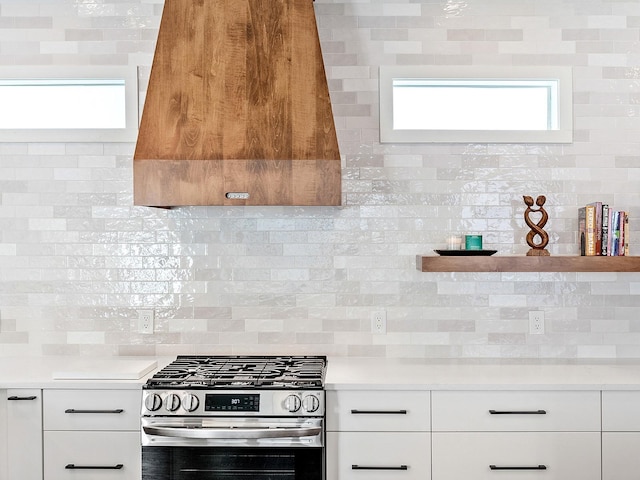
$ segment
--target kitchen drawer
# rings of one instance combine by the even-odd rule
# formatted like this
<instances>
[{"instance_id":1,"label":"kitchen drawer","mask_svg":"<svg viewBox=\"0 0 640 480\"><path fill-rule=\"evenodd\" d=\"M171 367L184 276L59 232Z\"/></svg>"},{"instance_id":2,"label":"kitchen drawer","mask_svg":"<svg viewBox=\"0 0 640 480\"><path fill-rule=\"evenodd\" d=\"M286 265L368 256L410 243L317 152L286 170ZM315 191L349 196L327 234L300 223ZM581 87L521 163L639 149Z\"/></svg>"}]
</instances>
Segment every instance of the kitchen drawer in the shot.
<instances>
[{"instance_id":1,"label":"kitchen drawer","mask_svg":"<svg viewBox=\"0 0 640 480\"><path fill-rule=\"evenodd\" d=\"M141 448L139 432L92 432L50 431L44 433L44 480L139 480L141 476Z\"/></svg>"},{"instance_id":2,"label":"kitchen drawer","mask_svg":"<svg viewBox=\"0 0 640 480\"><path fill-rule=\"evenodd\" d=\"M432 422L434 431L600 431L600 391L565 391L561 392L541 391L437 391L432 393Z\"/></svg>"},{"instance_id":3,"label":"kitchen drawer","mask_svg":"<svg viewBox=\"0 0 640 480\"><path fill-rule=\"evenodd\" d=\"M449 433L442 432L433 434L432 443L433 468L432 473L434 480L459 480L463 479L484 480L495 480L501 478L510 478L521 480L566 480L570 479L589 480L600 480L600 433L595 432L479 433Z\"/></svg>"},{"instance_id":4,"label":"kitchen drawer","mask_svg":"<svg viewBox=\"0 0 640 480\"><path fill-rule=\"evenodd\" d=\"M428 431L430 427L430 393L421 391L327 391L326 395L327 399L327 431Z\"/></svg>"},{"instance_id":5,"label":"kitchen drawer","mask_svg":"<svg viewBox=\"0 0 640 480\"><path fill-rule=\"evenodd\" d=\"M636 391L602 391L602 431L640 431L640 392Z\"/></svg>"},{"instance_id":6,"label":"kitchen drawer","mask_svg":"<svg viewBox=\"0 0 640 480\"><path fill-rule=\"evenodd\" d=\"M6 466L6 479L11 480L15 479L26 480L41 480L43 464L42 439L42 391L38 389L10 389L5 391L6 409L6 432L0 430L0 434L6 435L6 463L2 464L1 469Z\"/></svg>"},{"instance_id":7,"label":"kitchen drawer","mask_svg":"<svg viewBox=\"0 0 640 480\"><path fill-rule=\"evenodd\" d=\"M43 395L44 401L44 430L140 430L141 391L137 390L45 390Z\"/></svg>"},{"instance_id":8,"label":"kitchen drawer","mask_svg":"<svg viewBox=\"0 0 640 480\"><path fill-rule=\"evenodd\" d=\"M602 437L602 480L638 480L640 469L640 440L640 433L628 432L603 432Z\"/></svg>"},{"instance_id":9,"label":"kitchen drawer","mask_svg":"<svg viewBox=\"0 0 640 480\"><path fill-rule=\"evenodd\" d=\"M358 432L328 432L327 437L327 478L334 480L398 480L430 480L430 434L425 432L382 432L378 433Z\"/></svg>"}]
</instances>

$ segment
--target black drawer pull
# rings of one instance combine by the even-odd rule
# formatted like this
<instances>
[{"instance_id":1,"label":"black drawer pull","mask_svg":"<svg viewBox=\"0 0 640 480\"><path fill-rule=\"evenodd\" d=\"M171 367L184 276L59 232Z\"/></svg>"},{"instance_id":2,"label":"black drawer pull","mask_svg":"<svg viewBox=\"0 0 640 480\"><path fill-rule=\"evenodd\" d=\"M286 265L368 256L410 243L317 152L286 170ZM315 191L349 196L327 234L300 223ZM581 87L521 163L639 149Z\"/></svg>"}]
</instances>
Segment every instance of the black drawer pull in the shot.
<instances>
[{"instance_id":1,"label":"black drawer pull","mask_svg":"<svg viewBox=\"0 0 640 480\"><path fill-rule=\"evenodd\" d=\"M505 411L493 410L489 410L490 415L544 415L547 413L546 410L518 411Z\"/></svg>"},{"instance_id":2,"label":"black drawer pull","mask_svg":"<svg viewBox=\"0 0 640 480\"><path fill-rule=\"evenodd\" d=\"M352 409L350 414L397 414L404 415L408 413L407 410L362 410Z\"/></svg>"},{"instance_id":3,"label":"black drawer pull","mask_svg":"<svg viewBox=\"0 0 640 480\"><path fill-rule=\"evenodd\" d=\"M383 466L368 466L352 465L352 470L408 470L408 465L392 466L387 467Z\"/></svg>"},{"instance_id":4,"label":"black drawer pull","mask_svg":"<svg viewBox=\"0 0 640 480\"><path fill-rule=\"evenodd\" d=\"M119 464L112 466L101 466L83 465L67 464L64 469L86 469L109 470L118 470L123 468L123 464Z\"/></svg>"},{"instance_id":5,"label":"black drawer pull","mask_svg":"<svg viewBox=\"0 0 640 480\"><path fill-rule=\"evenodd\" d=\"M7 400L16 401L30 400L34 400L38 397L36 396L29 396L23 397L15 396L11 396L7 398Z\"/></svg>"},{"instance_id":6,"label":"black drawer pull","mask_svg":"<svg viewBox=\"0 0 640 480\"><path fill-rule=\"evenodd\" d=\"M108 410L82 410L72 409L68 409L64 411L66 412L64 413L76 414L119 414L124 412L124 410L122 409Z\"/></svg>"},{"instance_id":7,"label":"black drawer pull","mask_svg":"<svg viewBox=\"0 0 640 480\"><path fill-rule=\"evenodd\" d=\"M491 470L545 470L548 468L544 465L530 466L501 466L491 465L489 466Z\"/></svg>"}]
</instances>

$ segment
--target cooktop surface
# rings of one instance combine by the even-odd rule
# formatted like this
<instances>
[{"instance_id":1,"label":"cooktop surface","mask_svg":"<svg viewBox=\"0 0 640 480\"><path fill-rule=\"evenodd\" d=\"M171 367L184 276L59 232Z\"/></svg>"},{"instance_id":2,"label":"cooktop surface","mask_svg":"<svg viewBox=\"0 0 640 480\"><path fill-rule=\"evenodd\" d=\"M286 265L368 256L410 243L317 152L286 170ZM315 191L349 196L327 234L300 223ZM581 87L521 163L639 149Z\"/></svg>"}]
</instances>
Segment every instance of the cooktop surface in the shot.
<instances>
[{"instance_id":1,"label":"cooktop surface","mask_svg":"<svg viewBox=\"0 0 640 480\"><path fill-rule=\"evenodd\" d=\"M153 375L143 387L147 389L162 388L269 388L286 389L290 388L311 389L323 388L326 369L326 357L320 356L178 356L177 359Z\"/></svg>"}]
</instances>

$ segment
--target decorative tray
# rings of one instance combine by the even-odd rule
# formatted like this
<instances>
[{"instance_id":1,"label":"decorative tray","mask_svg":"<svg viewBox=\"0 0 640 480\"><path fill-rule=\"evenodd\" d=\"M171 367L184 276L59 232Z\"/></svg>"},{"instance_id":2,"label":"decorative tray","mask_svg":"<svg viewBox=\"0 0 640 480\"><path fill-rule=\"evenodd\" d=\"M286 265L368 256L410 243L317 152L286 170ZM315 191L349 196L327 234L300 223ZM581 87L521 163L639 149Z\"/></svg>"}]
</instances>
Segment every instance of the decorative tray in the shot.
<instances>
[{"instance_id":1,"label":"decorative tray","mask_svg":"<svg viewBox=\"0 0 640 480\"><path fill-rule=\"evenodd\" d=\"M442 256L490 256L498 252L495 250L459 250L437 249L433 251Z\"/></svg>"}]
</instances>

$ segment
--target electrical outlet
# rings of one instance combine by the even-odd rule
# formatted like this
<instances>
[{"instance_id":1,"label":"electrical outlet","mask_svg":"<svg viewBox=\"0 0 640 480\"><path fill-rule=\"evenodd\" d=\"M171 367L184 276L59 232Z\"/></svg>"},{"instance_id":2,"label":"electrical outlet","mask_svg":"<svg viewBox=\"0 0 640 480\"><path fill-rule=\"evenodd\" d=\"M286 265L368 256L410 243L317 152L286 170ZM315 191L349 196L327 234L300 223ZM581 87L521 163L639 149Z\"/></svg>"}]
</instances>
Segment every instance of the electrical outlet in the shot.
<instances>
[{"instance_id":1,"label":"electrical outlet","mask_svg":"<svg viewBox=\"0 0 640 480\"><path fill-rule=\"evenodd\" d=\"M386 311L382 310L378 310L371 313L371 329L373 333L380 334L385 334L387 330L386 320L387 321L386 315Z\"/></svg>"},{"instance_id":2,"label":"electrical outlet","mask_svg":"<svg viewBox=\"0 0 640 480\"><path fill-rule=\"evenodd\" d=\"M529 311L529 334L544 334L544 311Z\"/></svg>"},{"instance_id":3,"label":"electrical outlet","mask_svg":"<svg viewBox=\"0 0 640 480\"><path fill-rule=\"evenodd\" d=\"M143 309L145 310L137 310L138 316L138 333L147 334L154 334L154 310Z\"/></svg>"}]
</instances>

